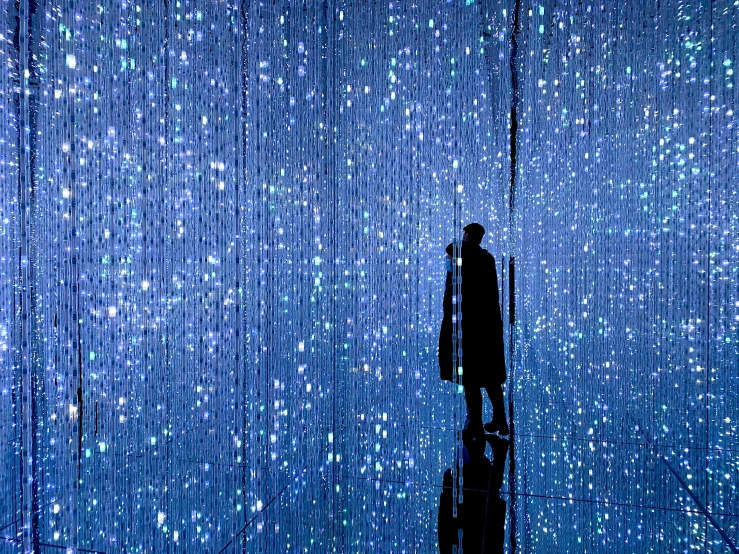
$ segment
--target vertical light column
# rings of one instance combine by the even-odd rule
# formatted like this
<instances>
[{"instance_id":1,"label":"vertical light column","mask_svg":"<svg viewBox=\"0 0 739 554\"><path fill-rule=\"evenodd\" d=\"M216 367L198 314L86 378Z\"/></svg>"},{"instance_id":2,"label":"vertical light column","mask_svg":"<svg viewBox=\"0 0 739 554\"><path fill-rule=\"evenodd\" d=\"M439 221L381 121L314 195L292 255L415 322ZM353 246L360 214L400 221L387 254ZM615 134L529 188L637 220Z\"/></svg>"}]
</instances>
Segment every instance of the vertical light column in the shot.
<instances>
[{"instance_id":1,"label":"vertical light column","mask_svg":"<svg viewBox=\"0 0 739 554\"><path fill-rule=\"evenodd\" d=\"M20 21L15 4L2 7L3 32L16 40L0 43L0 53L11 63L6 63L0 76L3 90L14 92L3 97L0 106L6 124L1 132L0 155L3 161L3 172L0 181L0 219L2 226L0 237L0 345L0 363L3 369L0 373L0 419L7 424L0 426L1 445L0 450L0 485L6 493L0 497L0 512L7 521L2 535L22 542L23 530L22 526L23 510L21 495L22 445L15 440L23 426L21 387L22 381L22 367L17 345L19 314L16 305L16 298L20 292L18 278L18 251L21 220L20 194L21 132L20 94L26 80L20 72ZM17 553L22 551L21 542L15 542L12 547Z\"/></svg>"},{"instance_id":2,"label":"vertical light column","mask_svg":"<svg viewBox=\"0 0 739 554\"><path fill-rule=\"evenodd\" d=\"M18 16L14 42L17 46L17 139L18 143L17 242L17 256L15 296L14 333L16 384L18 400L16 424L19 429L15 439L20 441L20 458L21 510L19 514L22 527L22 549L24 553L35 553L39 551L39 472L40 465L38 443L39 422L38 411L40 402L38 353L36 347L36 305L34 276L36 260L35 239L36 197L34 167L35 159L31 102L35 100L36 87L32 77L38 77L31 61L32 54L31 10L28 2L20 2L18 6Z\"/></svg>"},{"instance_id":3,"label":"vertical light column","mask_svg":"<svg viewBox=\"0 0 739 554\"><path fill-rule=\"evenodd\" d=\"M737 79L739 48L735 34L716 31L735 27L739 21L739 7L729 2L719 2L711 6L714 31L712 38L711 139L711 202L712 210L710 260L710 302L711 316L709 322L711 332L707 370L709 385L706 417L709 422L707 444L709 455L706 473L712 477L706 480L708 511L712 513L728 513L731 506L739 506L739 489L735 478L737 467L736 457L728 454L737 450L736 428L739 417L739 397L736 392L739 381L739 373L734 362L739 354L737 330L739 326L739 296L737 268L739 264L739 191L736 186L736 169L739 165L739 83ZM737 546L737 518L717 517L718 523Z\"/></svg>"}]
</instances>

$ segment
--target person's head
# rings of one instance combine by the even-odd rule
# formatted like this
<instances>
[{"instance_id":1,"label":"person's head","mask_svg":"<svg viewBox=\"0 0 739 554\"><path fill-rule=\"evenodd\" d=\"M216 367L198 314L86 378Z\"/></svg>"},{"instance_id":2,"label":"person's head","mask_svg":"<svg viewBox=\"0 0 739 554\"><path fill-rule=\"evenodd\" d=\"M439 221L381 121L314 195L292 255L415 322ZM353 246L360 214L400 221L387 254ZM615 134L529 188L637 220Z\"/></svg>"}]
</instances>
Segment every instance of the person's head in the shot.
<instances>
[{"instance_id":1,"label":"person's head","mask_svg":"<svg viewBox=\"0 0 739 554\"><path fill-rule=\"evenodd\" d=\"M446 254L445 263L446 270L449 272L453 272L453 267L452 263L454 252L454 243L449 243L446 248L445 251Z\"/></svg>"},{"instance_id":2,"label":"person's head","mask_svg":"<svg viewBox=\"0 0 739 554\"><path fill-rule=\"evenodd\" d=\"M463 237L463 241L478 245L480 244L483 237L485 233L485 230L483 226L477 223L471 223L463 228L464 233Z\"/></svg>"}]
</instances>

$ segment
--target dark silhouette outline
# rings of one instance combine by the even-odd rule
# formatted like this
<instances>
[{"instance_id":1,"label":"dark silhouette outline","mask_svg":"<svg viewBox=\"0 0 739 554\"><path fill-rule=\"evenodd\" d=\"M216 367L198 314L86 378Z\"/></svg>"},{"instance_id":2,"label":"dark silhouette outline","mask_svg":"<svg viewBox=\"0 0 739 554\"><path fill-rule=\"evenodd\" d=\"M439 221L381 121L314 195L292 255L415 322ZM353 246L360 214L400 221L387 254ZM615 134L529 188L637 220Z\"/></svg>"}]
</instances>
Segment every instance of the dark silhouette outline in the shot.
<instances>
[{"instance_id":1,"label":"dark silhouette outline","mask_svg":"<svg viewBox=\"0 0 739 554\"><path fill-rule=\"evenodd\" d=\"M476 554L502 553L504 545L506 508L508 504L500 496L506 460L510 441L497 436L477 437L470 436L464 439L463 457L461 467L464 484L461 488L463 502L453 498L453 479L459 479L460 471L453 473L451 468L447 469L443 478L443 489L439 500L438 521L438 532L439 550L441 554L450 554L455 546L459 547L460 531L464 553ZM487 442L491 445L493 456L492 464L485 454ZM453 511L455 503L457 508L456 519Z\"/></svg>"},{"instance_id":2,"label":"dark silhouette outline","mask_svg":"<svg viewBox=\"0 0 739 554\"><path fill-rule=\"evenodd\" d=\"M446 282L443 305L444 312L439 339L439 363L441 379L463 384L468 413L468 423L465 429L465 435L480 435L485 432L509 435L509 427L506 419L502 385L507 379L503 335L503 328L499 297L497 271L494 257L479 245L486 231L480 224L472 223L465 227L461 248L451 244L446 247L447 259ZM493 420L483 426L481 388L485 388L493 409ZM458 337L454 337L455 287L461 294L461 300L457 303L460 322L457 326ZM463 260L457 276L454 272L454 264L448 265L456 253ZM461 357L463 370L459 376L454 370L455 347L458 361Z\"/></svg>"}]
</instances>

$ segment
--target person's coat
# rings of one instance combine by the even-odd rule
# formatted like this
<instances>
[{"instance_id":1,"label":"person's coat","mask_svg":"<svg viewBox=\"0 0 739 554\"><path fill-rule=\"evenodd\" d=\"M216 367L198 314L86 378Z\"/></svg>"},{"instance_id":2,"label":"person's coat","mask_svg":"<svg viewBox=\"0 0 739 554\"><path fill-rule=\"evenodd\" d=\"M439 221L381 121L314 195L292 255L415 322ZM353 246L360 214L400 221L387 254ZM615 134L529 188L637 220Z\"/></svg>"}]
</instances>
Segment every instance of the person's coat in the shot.
<instances>
[{"instance_id":1,"label":"person's coat","mask_svg":"<svg viewBox=\"0 0 739 554\"><path fill-rule=\"evenodd\" d=\"M462 354L462 377L457 380L466 386L483 387L503 383L507 377L506 372L502 322L495 259L488 251L473 243L463 241L461 249L461 301L460 306L461 322L457 326L461 333L461 346L457 344L457 352ZM453 274L447 270L445 291L443 303L443 317L439 340L439 363L441 380L453 381L453 317L455 310L452 300L453 292Z\"/></svg>"}]
</instances>

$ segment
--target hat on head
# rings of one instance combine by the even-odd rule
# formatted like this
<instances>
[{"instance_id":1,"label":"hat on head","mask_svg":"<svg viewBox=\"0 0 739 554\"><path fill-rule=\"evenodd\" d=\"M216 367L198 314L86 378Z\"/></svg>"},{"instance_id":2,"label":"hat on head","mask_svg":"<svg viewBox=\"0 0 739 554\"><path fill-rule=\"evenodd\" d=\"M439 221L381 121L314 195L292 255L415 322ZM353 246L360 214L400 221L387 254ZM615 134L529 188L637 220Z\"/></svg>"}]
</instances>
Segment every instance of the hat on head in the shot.
<instances>
[{"instance_id":1,"label":"hat on head","mask_svg":"<svg viewBox=\"0 0 739 554\"><path fill-rule=\"evenodd\" d=\"M485 230L483 226L478 223L471 223L463 228L463 231L467 232L470 236L475 242L479 243L485 234Z\"/></svg>"}]
</instances>

